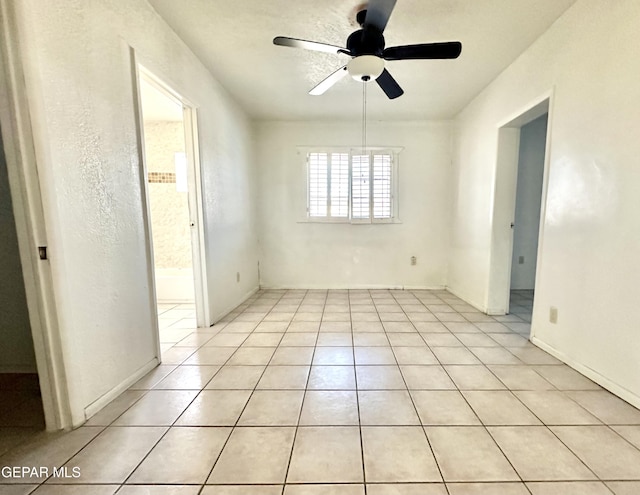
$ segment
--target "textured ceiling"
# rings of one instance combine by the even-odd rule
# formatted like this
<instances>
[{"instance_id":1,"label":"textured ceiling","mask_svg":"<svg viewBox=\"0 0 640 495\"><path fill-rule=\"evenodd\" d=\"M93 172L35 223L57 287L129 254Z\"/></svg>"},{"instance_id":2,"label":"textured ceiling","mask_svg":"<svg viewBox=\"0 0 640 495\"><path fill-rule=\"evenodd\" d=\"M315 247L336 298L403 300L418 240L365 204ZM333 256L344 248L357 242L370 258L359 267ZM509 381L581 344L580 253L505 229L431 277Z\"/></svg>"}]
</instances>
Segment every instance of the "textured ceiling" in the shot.
<instances>
[{"instance_id":1,"label":"textured ceiling","mask_svg":"<svg viewBox=\"0 0 640 495\"><path fill-rule=\"evenodd\" d=\"M348 119L360 117L362 105L362 84L346 77L322 96L311 96L306 93L327 75L348 61L348 57L274 46L271 39L278 35L307 39L343 46L348 35L355 30L354 13L360 0L149 0L151 4L250 115L257 119L290 120ZM462 55L456 60L412 61L387 61L387 67L406 92L394 101L389 101L375 83L368 85L368 113L371 119L415 120L452 118L475 96L542 34L576 0L399 0L385 31L386 46L431 42L460 40L463 45Z\"/></svg>"}]
</instances>

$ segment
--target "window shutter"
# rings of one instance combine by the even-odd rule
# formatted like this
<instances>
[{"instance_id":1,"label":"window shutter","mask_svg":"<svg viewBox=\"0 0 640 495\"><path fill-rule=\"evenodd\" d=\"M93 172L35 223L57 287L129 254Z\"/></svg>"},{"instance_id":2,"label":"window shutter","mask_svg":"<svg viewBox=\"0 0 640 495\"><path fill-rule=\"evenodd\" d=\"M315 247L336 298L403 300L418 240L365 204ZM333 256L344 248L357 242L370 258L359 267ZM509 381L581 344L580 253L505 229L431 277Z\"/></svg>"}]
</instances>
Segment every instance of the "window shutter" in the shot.
<instances>
[{"instance_id":1,"label":"window shutter","mask_svg":"<svg viewBox=\"0 0 640 495\"><path fill-rule=\"evenodd\" d=\"M369 155L352 155L352 219L368 219L370 216L370 182L369 159Z\"/></svg>"},{"instance_id":2,"label":"window shutter","mask_svg":"<svg viewBox=\"0 0 640 495\"><path fill-rule=\"evenodd\" d=\"M309 153L309 174L308 213L310 217L326 217L328 210L328 153Z\"/></svg>"},{"instance_id":3,"label":"window shutter","mask_svg":"<svg viewBox=\"0 0 640 495\"><path fill-rule=\"evenodd\" d=\"M396 194L397 164L395 152L389 149L376 148L366 153L359 150L346 151L334 150L311 152L307 153L308 190L307 216L317 221L364 223L386 223L390 221L397 221L397 199Z\"/></svg>"},{"instance_id":4,"label":"window shutter","mask_svg":"<svg viewBox=\"0 0 640 495\"><path fill-rule=\"evenodd\" d=\"M390 154L373 154L373 218L378 219L392 218L392 194L391 190L392 172L392 158Z\"/></svg>"},{"instance_id":5,"label":"window shutter","mask_svg":"<svg viewBox=\"0 0 640 495\"><path fill-rule=\"evenodd\" d=\"M331 168L330 199L331 217L340 217L344 218L348 217L349 199L349 153L331 153Z\"/></svg>"}]
</instances>

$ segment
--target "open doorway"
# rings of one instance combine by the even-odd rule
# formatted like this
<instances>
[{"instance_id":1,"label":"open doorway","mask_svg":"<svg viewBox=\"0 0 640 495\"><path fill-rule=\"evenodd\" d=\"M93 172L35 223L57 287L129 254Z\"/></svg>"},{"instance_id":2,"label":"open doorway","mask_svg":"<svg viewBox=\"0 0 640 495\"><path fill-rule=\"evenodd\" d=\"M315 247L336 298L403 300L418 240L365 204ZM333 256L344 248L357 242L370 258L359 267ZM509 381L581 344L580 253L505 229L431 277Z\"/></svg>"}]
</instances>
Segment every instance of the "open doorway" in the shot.
<instances>
[{"instance_id":1,"label":"open doorway","mask_svg":"<svg viewBox=\"0 0 640 495\"><path fill-rule=\"evenodd\" d=\"M0 423L6 428L0 442L0 452L26 439L25 435L38 434L45 426L50 432L72 426L72 418L54 294L52 274L49 259L47 232L38 171L29 105L23 71L14 12L10 8L10 2L0 2L0 162L0 233L0 283L4 284L0 292L0 298L4 303L0 321L0 350L2 371L15 375L3 381L1 387L12 399L0 398Z\"/></svg>"},{"instance_id":2,"label":"open doorway","mask_svg":"<svg viewBox=\"0 0 640 495\"><path fill-rule=\"evenodd\" d=\"M489 288L487 302L487 313L494 315L510 315L504 321L518 322L521 332L529 336L535 296L535 283L539 260L539 247L543 241L541 228L544 211L548 165L549 134L549 117L552 113L551 107L552 95L550 92L498 126L497 158L494 197Z\"/></svg>"},{"instance_id":3,"label":"open doorway","mask_svg":"<svg viewBox=\"0 0 640 495\"><path fill-rule=\"evenodd\" d=\"M540 224L540 219L545 157L548 113L546 113L521 127L520 132L513 234L510 286L510 296L508 312L530 323L534 298Z\"/></svg>"},{"instance_id":4,"label":"open doorway","mask_svg":"<svg viewBox=\"0 0 640 495\"><path fill-rule=\"evenodd\" d=\"M0 315L0 411L0 455L13 446L39 431L45 430L45 422L28 307L12 201L9 184L8 172L1 132L0 133L0 233L0 299L3 305Z\"/></svg>"},{"instance_id":5,"label":"open doorway","mask_svg":"<svg viewBox=\"0 0 640 495\"><path fill-rule=\"evenodd\" d=\"M204 267L204 250L201 240L202 212L195 129L195 111L178 95L146 70L140 67L139 75L140 101L143 128L145 189L151 252L153 261L153 277L158 318L160 351L163 353L192 333L196 327L209 326Z\"/></svg>"}]
</instances>

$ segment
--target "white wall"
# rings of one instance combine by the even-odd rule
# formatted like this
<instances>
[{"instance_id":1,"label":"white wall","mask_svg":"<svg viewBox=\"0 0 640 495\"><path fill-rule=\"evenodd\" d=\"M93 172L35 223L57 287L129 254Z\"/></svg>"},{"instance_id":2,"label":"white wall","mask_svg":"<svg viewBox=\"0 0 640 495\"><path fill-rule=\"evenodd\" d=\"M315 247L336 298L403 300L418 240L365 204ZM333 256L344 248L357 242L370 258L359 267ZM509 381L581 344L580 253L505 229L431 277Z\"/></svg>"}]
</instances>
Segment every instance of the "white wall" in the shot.
<instances>
[{"instance_id":1,"label":"white wall","mask_svg":"<svg viewBox=\"0 0 640 495\"><path fill-rule=\"evenodd\" d=\"M482 307L488 297L492 206L496 159L498 126L518 114L547 91L554 89L549 125L551 130L548 183L532 329L538 343L632 402L640 406L640 304L640 258L636 255L640 250L640 168L637 161L640 154L640 96L638 47L640 43L640 4L635 0L602 1L580 0L459 115L454 155L456 192L449 278L451 290ZM549 307L558 307L558 324L548 322Z\"/></svg>"},{"instance_id":2,"label":"white wall","mask_svg":"<svg viewBox=\"0 0 640 495\"><path fill-rule=\"evenodd\" d=\"M372 146L404 147L399 156L399 216L402 223L363 225L306 223L306 153L297 151L299 146L358 146L361 142L361 122L261 122L257 127L257 150L260 157L259 184L261 263L261 284L266 287L443 287L446 282L446 272L450 205L451 123L408 122L368 123L368 144ZM410 266L410 256L417 256L417 265Z\"/></svg>"},{"instance_id":3,"label":"white wall","mask_svg":"<svg viewBox=\"0 0 640 495\"><path fill-rule=\"evenodd\" d=\"M511 289L534 289L536 268L536 261L540 220L541 197L542 191L547 125L547 114L521 127L520 132L516 203L514 219L512 266L511 273ZM521 255L524 259L523 263L518 262Z\"/></svg>"},{"instance_id":4,"label":"white wall","mask_svg":"<svg viewBox=\"0 0 640 495\"><path fill-rule=\"evenodd\" d=\"M15 5L40 176L64 357L74 425L84 421L86 407L122 388L156 358L153 309L148 283L139 156L130 46L144 64L197 107L205 209L205 230L210 301L213 319L219 318L257 287L257 255L252 150L252 131L248 118L179 39L144 0L68 0L52 2L26 0ZM235 283L235 271L243 272L242 283Z\"/></svg>"},{"instance_id":5,"label":"white wall","mask_svg":"<svg viewBox=\"0 0 640 495\"><path fill-rule=\"evenodd\" d=\"M0 135L0 300L2 304L0 308L0 373L23 373L36 371L34 351L34 346L32 338L19 250L11 198L2 138Z\"/></svg>"}]
</instances>

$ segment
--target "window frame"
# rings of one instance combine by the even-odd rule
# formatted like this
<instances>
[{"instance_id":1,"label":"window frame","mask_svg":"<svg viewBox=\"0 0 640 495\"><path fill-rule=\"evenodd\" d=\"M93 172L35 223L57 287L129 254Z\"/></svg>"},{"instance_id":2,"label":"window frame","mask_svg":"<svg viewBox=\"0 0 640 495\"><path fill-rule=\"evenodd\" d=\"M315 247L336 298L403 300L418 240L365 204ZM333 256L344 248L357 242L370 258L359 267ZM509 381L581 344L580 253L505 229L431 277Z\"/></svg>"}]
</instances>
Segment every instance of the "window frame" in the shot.
<instances>
[{"instance_id":1,"label":"window frame","mask_svg":"<svg viewBox=\"0 0 640 495\"><path fill-rule=\"evenodd\" d=\"M365 151L369 156L369 216L365 218L353 218L353 156L362 155L362 148L354 147L317 147L299 147L298 152L304 157L306 185L305 189L306 193L304 209L305 214L304 219L299 223L330 223L360 225L402 223L399 216L398 180L399 172L399 155L404 148L398 147L368 146ZM325 153L329 155L339 153L348 155L348 203L347 207L348 213L346 217L331 217L331 159L328 160L327 173L327 216L311 216L310 212L311 188L311 166L310 155L314 153ZM373 154L388 154L391 158L391 172L390 203L391 216L383 218L374 218L374 163Z\"/></svg>"}]
</instances>

